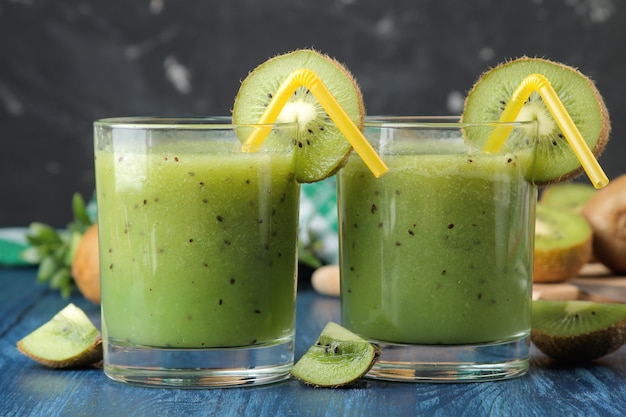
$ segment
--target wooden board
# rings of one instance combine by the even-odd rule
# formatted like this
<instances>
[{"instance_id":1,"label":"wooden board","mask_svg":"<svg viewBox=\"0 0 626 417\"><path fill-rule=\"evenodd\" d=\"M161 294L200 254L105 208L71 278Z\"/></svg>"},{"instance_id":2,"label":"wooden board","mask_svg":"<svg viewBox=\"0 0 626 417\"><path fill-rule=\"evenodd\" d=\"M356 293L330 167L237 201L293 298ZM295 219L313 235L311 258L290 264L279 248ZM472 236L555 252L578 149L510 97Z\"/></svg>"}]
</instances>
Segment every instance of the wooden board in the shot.
<instances>
[{"instance_id":1,"label":"wooden board","mask_svg":"<svg viewBox=\"0 0 626 417\"><path fill-rule=\"evenodd\" d=\"M626 287L626 276L622 275L617 275L600 263L590 263L583 268L579 276L567 282L559 283L539 283L533 284L533 299L573 300L577 299L581 299L605 302L618 302L618 300L591 294L584 293L574 284L578 283L583 284L587 283L600 284L612 286Z\"/></svg>"}]
</instances>

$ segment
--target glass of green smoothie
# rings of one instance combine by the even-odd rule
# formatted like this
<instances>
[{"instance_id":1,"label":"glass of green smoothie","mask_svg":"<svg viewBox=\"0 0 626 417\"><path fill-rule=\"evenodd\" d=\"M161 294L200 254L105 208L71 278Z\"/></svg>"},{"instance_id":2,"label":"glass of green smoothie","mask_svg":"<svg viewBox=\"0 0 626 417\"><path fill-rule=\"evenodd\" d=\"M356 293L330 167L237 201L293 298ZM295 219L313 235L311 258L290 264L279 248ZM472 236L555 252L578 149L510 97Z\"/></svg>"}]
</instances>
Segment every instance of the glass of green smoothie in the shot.
<instances>
[{"instance_id":1,"label":"glass of green smoothie","mask_svg":"<svg viewBox=\"0 0 626 417\"><path fill-rule=\"evenodd\" d=\"M338 174L338 199L340 232L341 305L343 325L382 347L382 354L369 373L369 377L388 380L449 382L503 379L525 374L529 363L532 270L536 187L530 180L534 147L515 153L489 153L473 148L465 138L469 135L488 135L500 123L464 124L453 118L369 118L365 125L364 134L390 169L382 178L375 178L357 155L351 155L346 165ZM511 137L532 141L534 122L510 123Z\"/></svg>"},{"instance_id":2,"label":"glass of green smoothie","mask_svg":"<svg viewBox=\"0 0 626 417\"><path fill-rule=\"evenodd\" d=\"M105 374L114 380L144 385L184 387L223 387L270 383L288 378L294 355L294 342L299 186L295 179L292 141L296 133L293 124L257 125L234 125L229 118L114 118L94 122L96 176L101 277L102 330ZM253 152L243 152L241 144L256 129L264 129L276 138L272 146Z\"/></svg>"}]
</instances>

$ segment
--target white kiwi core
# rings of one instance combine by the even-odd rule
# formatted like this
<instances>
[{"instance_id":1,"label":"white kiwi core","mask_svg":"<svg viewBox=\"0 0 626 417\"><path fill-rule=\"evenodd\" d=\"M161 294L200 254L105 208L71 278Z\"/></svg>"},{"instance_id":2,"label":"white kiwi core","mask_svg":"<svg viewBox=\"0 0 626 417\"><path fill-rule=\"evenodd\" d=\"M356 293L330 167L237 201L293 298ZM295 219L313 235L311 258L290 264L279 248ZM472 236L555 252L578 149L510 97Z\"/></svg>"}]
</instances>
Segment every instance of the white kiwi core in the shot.
<instances>
[{"instance_id":1,"label":"white kiwi core","mask_svg":"<svg viewBox=\"0 0 626 417\"><path fill-rule=\"evenodd\" d=\"M536 135L539 137L552 134L557 127L553 118L548 114L548 110L541 104L537 101L533 101L523 106L515 121L536 121L535 125L537 130Z\"/></svg>"},{"instance_id":2,"label":"white kiwi core","mask_svg":"<svg viewBox=\"0 0 626 417\"><path fill-rule=\"evenodd\" d=\"M307 125L317 117L317 111L316 107L313 103L301 101L296 101L292 102L287 102L281 111L276 120L281 123L290 123L297 122L299 129L301 132L305 130Z\"/></svg>"},{"instance_id":3,"label":"white kiwi core","mask_svg":"<svg viewBox=\"0 0 626 417\"><path fill-rule=\"evenodd\" d=\"M535 226L535 232L536 236L548 238L557 237L559 236L559 233L553 230L549 225L542 221L537 220Z\"/></svg>"}]
</instances>

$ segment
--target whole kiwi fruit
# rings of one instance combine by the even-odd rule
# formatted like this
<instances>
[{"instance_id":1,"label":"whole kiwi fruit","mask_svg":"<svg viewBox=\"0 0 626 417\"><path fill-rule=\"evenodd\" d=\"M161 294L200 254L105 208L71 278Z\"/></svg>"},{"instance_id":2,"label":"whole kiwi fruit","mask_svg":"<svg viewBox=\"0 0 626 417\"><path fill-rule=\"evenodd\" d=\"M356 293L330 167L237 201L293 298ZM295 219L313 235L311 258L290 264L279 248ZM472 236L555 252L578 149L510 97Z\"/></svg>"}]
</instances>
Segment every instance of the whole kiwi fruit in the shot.
<instances>
[{"instance_id":1,"label":"whole kiwi fruit","mask_svg":"<svg viewBox=\"0 0 626 417\"><path fill-rule=\"evenodd\" d=\"M615 272L626 273L626 173L609 182L607 186L597 192L584 206L581 213L590 224L593 230L593 254L596 259Z\"/></svg>"}]
</instances>

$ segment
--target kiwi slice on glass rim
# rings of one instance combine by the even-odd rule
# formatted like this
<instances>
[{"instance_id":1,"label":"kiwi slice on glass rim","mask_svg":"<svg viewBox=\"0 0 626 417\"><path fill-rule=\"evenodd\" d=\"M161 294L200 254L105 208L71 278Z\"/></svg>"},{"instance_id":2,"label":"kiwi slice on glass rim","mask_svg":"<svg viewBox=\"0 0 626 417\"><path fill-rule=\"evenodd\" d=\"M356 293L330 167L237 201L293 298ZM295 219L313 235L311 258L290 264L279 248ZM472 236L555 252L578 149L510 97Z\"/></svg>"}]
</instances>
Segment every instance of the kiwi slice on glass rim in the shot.
<instances>
[{"instance_id":1,"label":"kiwi slice on glass rim","mask_svg":"<svg viewBox=\"0 0 626 417\"><path fill-rule=\"evenodd\" d=\"M232 113L233 122L237 124L252 124L257 123L273 96L290 74L297 70L308 69L314 72L328 89L358 129L362 129L365 116L365 110L361 91L352 75L341 63L326 55L312 49L302 49L271 58L254 69L243 81L236 97ZM293 140L296 153L296 181L303 183L316 182L334 174L345 162L352 149L350 144L311 92L305 87L299 87L280 112L276 122L281 123L297 123L298 131Z\"/></svg>"},{"instance_id":2,"label":"kiwi slice on glass rim","mask_svg":"<svg viewBox=\"0 0 626 417\"><path fill-rule=\"evenodd\" d=\"M564 301L542 300L532 300L532 322L531 339L538 349L554 359L565 362L585 362L600 358L620 348L626 341L626 304L608 303L601 303L578 300Z\"/></svg>"},{"instance_id":3,"label":"kiwi slice on glass rim","mask_svg":"<svg viewBox=\"0 0 626 417\"><path fill-rule=\"evenodd\" d=\"M500 116L513 93L524 79L533 74L540 74L547 78L591 151L596 158L601 154L609 138L610 128L609 114L604 102L593 81L572 67L540 58L524 57L498 65L481 76L467 95L461 121L468 123L488 123L498 121ZM515 129L507 139L502 148L503 152L515 153L535 146L534 164L529 174L529 180L539 185L563 181L573 178L582 172L581 164L540 96L537 92L532 92L515 121L537 121L530 129ZM479 147L484 146L488 139L490 128L468 132L468 140Z\"/></svg>"}]
</instances>

